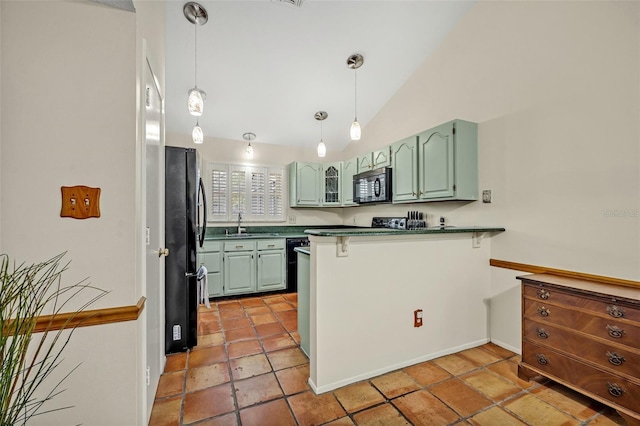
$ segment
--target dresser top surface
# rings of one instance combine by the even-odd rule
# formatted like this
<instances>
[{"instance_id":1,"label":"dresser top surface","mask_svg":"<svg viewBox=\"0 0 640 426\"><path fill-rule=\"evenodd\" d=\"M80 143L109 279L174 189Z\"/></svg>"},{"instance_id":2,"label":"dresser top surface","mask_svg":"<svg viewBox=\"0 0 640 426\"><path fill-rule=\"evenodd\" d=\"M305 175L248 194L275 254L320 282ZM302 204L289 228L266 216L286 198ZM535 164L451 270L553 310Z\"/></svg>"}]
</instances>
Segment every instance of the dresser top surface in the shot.
<instances>
[{"instance_id":1,"label":"dresser top surface","mask_svg":"<svg viewBox=\"0 0 640 426\"><path fill-rule=\"evenodd\" d=\"M530 274L516 277L524 283L543 284L577 290L582 293L598 296L610 297L612 296L622 299L626 299L635 303L640 303L640 288L629 287L602 283L581 279L565 277L551 274Z\"/></svg>"}]
</instances>

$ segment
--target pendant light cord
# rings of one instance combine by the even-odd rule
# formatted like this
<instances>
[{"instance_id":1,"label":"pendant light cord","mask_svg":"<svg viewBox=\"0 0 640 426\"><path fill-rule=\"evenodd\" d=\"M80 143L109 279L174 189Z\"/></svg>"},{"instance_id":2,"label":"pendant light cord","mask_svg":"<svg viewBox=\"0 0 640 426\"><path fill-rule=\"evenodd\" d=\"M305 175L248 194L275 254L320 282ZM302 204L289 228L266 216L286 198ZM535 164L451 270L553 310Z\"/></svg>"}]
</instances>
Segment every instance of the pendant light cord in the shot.
<instances>
[{"instance_id":1,"label":"pendant light cord","mask_svg":"<svg viewBox=\"0 0 640 426\"><path fill-rule=\"evenodd\" d=\"M354 100L355 98L354 105L354 110L355 120L353 121L357 121L357 69L354 69Z\"/></svg>"},{"instance_id":2,"label":"pendant light cord","mask_svg":"<svg viewBox=\"0 0 640 426\"><path fill-rule=\"evenodd\" d=\"M197 26L198 28L197 18L195 24L194 22L195 34L195 47L194 51L195 61L195 68L194 72L195 76L194 75L195 84L195 88L197 88Z\"/></svg>"}]
</instances>

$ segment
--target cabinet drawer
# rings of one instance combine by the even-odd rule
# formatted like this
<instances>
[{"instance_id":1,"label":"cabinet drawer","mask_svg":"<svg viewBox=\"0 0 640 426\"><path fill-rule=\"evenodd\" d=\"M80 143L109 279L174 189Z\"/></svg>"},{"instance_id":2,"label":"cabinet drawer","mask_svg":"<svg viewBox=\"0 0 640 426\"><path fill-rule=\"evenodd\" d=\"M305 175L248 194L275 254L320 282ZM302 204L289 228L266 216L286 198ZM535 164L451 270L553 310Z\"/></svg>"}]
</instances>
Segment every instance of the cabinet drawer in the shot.
<instances>
[{"instance_id":1,"label":"cabinet drawer","mask_svg":"<svg viewBox=\"0 0 640 426\"><path fill-rule=\"evenodd\" d=\"M257 245L257 249L260 250L267 250L284 249L285 247L285 239L276 239L274 240L258 240Z\"/></svg>"},{"instance_id":2,"label":"cabinet drawer","mask_svg":"<svg viewBox=\"0 0 640 426\"><path fill-rule=\"evenodd\" d=\"M640 399L640 386L620 377L593 367L558 353L550 349L528 342L523 342L523 352L522 359L524 363L567 382L571 384L620 406L637 412Z\"/></svg>"},{"instance_id":3,"label":"cabinet drawer","mask_svg":"<svg viewBox=\"0 0 640 426\"><path fill-rule=\"evenodd\" d=\"M199 252L217 252L221 251L221 245L222 247L221 241L204 241L203 246L204 247L199 248Z\"/></svg>"},{"instance_id":4,"label":"cabinet drawer","mask_svg":"<svg viewBox=\"0 0 640 426\"><path fill-rule=\"evenodd\" d=\"M254 251L256 247L256 243L255 239L250 241L230 241L224 242L224 252L241 251Z\"/></svg>"},{"instance_id":5,"label":"cabinet drawer","mask_svg":"<svg viewBox=\"0 0 640 426\"><path fill-rule=\"evenodd\" d=\"M640 306L637 307L631 306L624 302L616 301L615 296L610 296L608 299L596 300L578 295L569 294L552 287L541 285L526 284L523 290L524 296L541 301L545 301L557 304L564 305L591 311L597 314L606 315L614 319L623 318L640 323Z\"/></svg>"},{"instance_id":6,"label":"cabinet drawer","mask_svg":"<svg viewBox=\"0 0 640 426\"><path fill-rule=\"evenodd\" d=\"M628 347L601 342L570 330L561 328L548 324L544 324L530 320L524 320L523 337L527 341L561 351L596 364L606 370L610 370L613 374L625 374L631 377L640 377L640 354L631 351Z\"/></svg>"},{"instance_id":7,"label":"cabinet drawer","mask_svg":"<svg viewBox=\"0 0 640 426\"><path fill-rule=\"evenodd\" d=\"M594 315L590 313L577 311L550 304L529 299L524 299L523 304L523 316L527 319L531 319L546 324L559 325L608 340L614 342L634 348L639 348L640 344L640 327L629 321L622 319L605 318Z\"/></svg>"}]
</instances>

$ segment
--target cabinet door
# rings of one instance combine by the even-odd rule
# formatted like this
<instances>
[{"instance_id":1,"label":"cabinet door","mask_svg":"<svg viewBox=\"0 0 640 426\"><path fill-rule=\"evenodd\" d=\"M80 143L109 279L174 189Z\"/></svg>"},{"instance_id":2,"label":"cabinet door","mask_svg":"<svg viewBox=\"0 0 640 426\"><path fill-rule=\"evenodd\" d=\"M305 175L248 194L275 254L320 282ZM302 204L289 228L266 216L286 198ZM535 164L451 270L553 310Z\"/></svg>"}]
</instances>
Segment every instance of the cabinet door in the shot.
<instances>
[{"instance_id":1,"label":"cabinet door","mask_svg":"<svg viewBox=\"0 0 640 426\"><path fill-rule=\"evenodd\" d=\"M372 168L375 169L383 167L387 167L391 166L391 149L389 146L380 150L374 151L372 155L373 155L373 163Z\"/></svg>"},{"instance_id":2,"label":"cabinet door","mask_svg":"<svg viewBox=\"0 0 640 426\"><path fill-rule=\"evenodd\" d=\"M320 205L321 198L320 193L320 181L321 165L318 163L297 163L296 172L296 206L316 206Z\"/></svg>"},{"instance_id":3,"label":"cabinet door","mask_svg":"<svg viewBox=\"0 0 640 426\"><path fill-rule=\"evenodd\" d=\"M414 201L418 199L418 139L415 135L392 144L391 148L391 152L393 160L392 172L393 202Z\"/></svg>"},{"instance_id":4,"label":"cabinet door","mask_svg":"<svg viewBox=\"0 0 640 426\"><path fill-rule=\"evenodd\" d=\"M199 263L204 265L207 269L207 281L209 297L218 297L223 295L223 286L221 269L222 261L222 253L218 251L219 252L203 252L198 254L199 258Z\"/></svg>"},{"instance_id":5,"label":"cabinet door","mask_svg":"<svg viewBox=\"0 0 640 426\"><path fill-rule=\"evenodd\" d=\"M454 136L452 123L447 123L418 134L419 154L419 195L421 199L450 198L454 196Z\"/></svg>"},{"instance_id":6,"label":"cabinet door","mask_svg":"<svg viewBox=\"0 0 640 426\"><path fill-rule=\"evenodd\" d=\"M255 252L252 251L248 252L224 252L224 295L247 293L254 292L256 288L256 282L255 278L256 271Z\"/></svg>"},{"instance_id":7,"label":"cabinet door","mask_svg":"<svg viewBox=\"0 0 640 426\"><path fill-rule=\"evenodd\" d=\"M257 291L265 291L285 289L286 285L285 280L285 250L264 250L262 251L258 251L257 282Z\"/></svg>"},{"instance_id":8,"label":"cabinet door","mask_svg":"<svg viewBox=\"0 0 640 426\"><path fill-rule=\"evenodd\" d=\"M366 171L372 170L373 166L373 153L369 152L358 157L358 173Z\"/></svg>"},{"instance_id":9,"label":"cabinet door","mask_svg":"<svg viewBox=\"0 0 640 426\"><path fill-rule=\"evenodd\" d=\"M341 188L340 183L342 171L342 163L338 162L326 163L322 165L322 189L323 199L322 204L325 206L341 206Z\"/></svg>"},{"instance_id":10,"label":"cabinet door","mask_svg":"<svg viewBox=\"0 0 640 426\"><path fill-rule=\"evenodd\" d=\"M357 205L353 200L353 176L357 173L357 169L358 159L354 158L343 162L341 181L342 202L342 206Z\"/></svg>"}]
</instances>

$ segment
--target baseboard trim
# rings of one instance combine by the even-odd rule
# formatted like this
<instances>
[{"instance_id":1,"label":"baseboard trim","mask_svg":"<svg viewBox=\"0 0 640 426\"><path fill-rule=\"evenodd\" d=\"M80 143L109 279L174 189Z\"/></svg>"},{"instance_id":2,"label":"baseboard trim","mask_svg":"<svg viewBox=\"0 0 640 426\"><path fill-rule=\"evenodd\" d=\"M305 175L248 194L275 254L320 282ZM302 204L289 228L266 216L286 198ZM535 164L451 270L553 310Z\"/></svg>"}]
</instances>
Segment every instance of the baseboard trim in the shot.
<instances>
[{"instance_id":1,"label":"baseboard trim","mask_svg":"<svg viewBox=\"0 0 640 426\"><path fill-rule=\"evenodd\" d=\"M137 320L144 308L146 299L143 295L139 300L136 305L132 305L83 311L79 313L62 313L54 315L46 315L38 317L34 332L40 332L81 327L101 325L128 321Z\"/></svg>"},{"instance_id":2,"label":"baseboard trim","mask_svg":"<svg viewBox=\"0 0 640 426\"><path fill-rule=\"evenodd\" d=\"M536 265L513 262L492 258L490 261L490 266L498 267L508 269L537 274L544 273L567 277L599 282L608 284L631 287L640 287L640 282L638 281L624 279L585 273Z\"/></svg>"}]
</instances>

